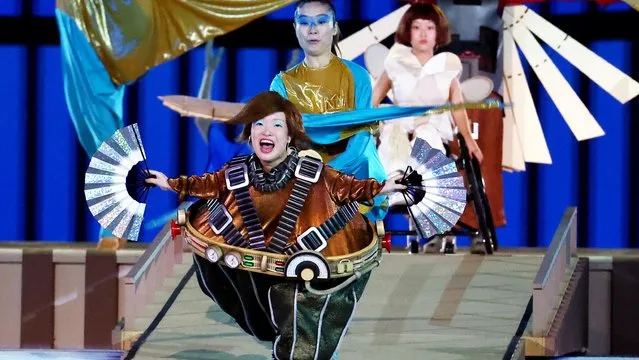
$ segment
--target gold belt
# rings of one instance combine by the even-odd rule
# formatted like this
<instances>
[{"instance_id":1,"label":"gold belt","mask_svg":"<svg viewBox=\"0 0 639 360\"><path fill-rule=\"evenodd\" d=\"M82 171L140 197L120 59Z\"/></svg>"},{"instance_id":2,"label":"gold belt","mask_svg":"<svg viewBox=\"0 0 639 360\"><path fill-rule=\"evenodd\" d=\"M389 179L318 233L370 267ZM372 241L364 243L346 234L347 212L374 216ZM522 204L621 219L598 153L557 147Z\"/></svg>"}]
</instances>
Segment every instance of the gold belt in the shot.
<instances>
[{"instance_id":1,"label":"gold belt","mask_svg":"<svg viewBox=\"0 0 639 360\"><path fill-rule=\"evenodd\" d=\"M292 255L272 253L233 246L223 243L208 241L187 222L184 227L184 237L196 255L203 257L213 263L217 263L230 268L249 271L275 276L305 280L338 278L350 276L369 267L373 264L380 261L382 252L380 239L375 231L369 245L362 250L349 254L324 258L319 252L311 251L301 251Z\"/></svg>"}]
</instances>

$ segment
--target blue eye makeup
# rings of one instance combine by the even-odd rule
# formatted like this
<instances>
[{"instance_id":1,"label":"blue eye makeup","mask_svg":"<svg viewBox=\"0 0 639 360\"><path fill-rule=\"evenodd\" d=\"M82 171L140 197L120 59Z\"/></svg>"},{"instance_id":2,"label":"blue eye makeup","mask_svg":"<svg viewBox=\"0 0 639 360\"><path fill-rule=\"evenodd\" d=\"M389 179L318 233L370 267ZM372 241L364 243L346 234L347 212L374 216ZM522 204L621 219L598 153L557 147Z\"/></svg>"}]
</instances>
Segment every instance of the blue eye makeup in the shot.
<instances>
[{"instance_id":1,"label":"blue eye makeup","mask_svg":"<svg viewBox=\"0 0 639 360\"><path fill-rule=\"evenodd\" d=\"M283 121L279 120L278 120L274 122L274 126L277 127L283 127L284 123Z\"/></svg>"},{"instance_id":2,"label":"blue eye makeup","mask_svg":"<svg viewBox=\"0 0 639 360\"><path fill-rule=\"evenodd\" d=\"M254 125L256 126L260 126L264 125L264 124L263 120L259 120L255 122Z\"/></svg>"},{"instance_id":3,"label":"blue eye makeup","mask_svg":"<svg viewBox=\"0 0 639 360\"><path fill-rule=\"evenodd\" d=\"M333 22L333 18L331 14L321 14L316 16L296 15L295 20L296 23L302 26L318 26L328 24Z\"/></svg>"}]
</instances>

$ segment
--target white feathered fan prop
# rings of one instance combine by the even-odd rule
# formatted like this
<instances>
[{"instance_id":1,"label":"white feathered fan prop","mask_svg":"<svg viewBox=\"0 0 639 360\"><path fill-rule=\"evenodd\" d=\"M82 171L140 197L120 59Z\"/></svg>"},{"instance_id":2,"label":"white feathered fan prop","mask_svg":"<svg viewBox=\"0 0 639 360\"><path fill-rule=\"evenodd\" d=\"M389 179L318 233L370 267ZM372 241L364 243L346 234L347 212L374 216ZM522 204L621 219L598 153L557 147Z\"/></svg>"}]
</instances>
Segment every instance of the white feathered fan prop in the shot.
<instances>
[{"instance_id":1,"label":"white feathered fan prop","mask_svg":"<svg viewBox=\"0 0 639 360\"><path fill-rule=\"evenodd\" d=\"M90 211L103 228L109 230L116 236L120 238L134 241L138 238L146 205L148 191L151 186L146 183L145 179L151 177L146 160L144 148L141 142L137 123L117 130L111 138L104 142L93 156L85 176L85 196Z\"/></svg>"},{"instance_id":2,"label":"white feathered fan prop","mask_svg":"<svg viewBox=\"0 0 639 360\"><path fill-rule=\"evenodd\" d=\"M408 163L408 167L401 182L409 187L402 192L407 204L412 204L408 209L422 237L429 238L435 235L444 233L452 228L458 221L462 214L467 203L467 192L463 178L459 172L454 161L447 157L439 150L432 148L424 139L416 138Z\"/></svg>"}]
</instances>

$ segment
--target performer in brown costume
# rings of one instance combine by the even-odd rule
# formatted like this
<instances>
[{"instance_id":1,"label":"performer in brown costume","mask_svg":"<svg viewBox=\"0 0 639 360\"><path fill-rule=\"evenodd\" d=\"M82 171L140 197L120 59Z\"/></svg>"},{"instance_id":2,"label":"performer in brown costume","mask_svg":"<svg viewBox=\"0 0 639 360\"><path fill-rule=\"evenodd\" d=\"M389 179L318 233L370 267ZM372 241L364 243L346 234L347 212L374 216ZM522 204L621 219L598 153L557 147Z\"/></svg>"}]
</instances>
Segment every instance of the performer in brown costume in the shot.
<instances>
[{"instance_id":1,"label":"performer in brown costume","mask_svg":"<svg viewBox=\"0 0 639 360\"><path fill-rule=\"evenodd\" d=\"M375 196L403 190L405 186L396 182L400 175L382 184L373 179L358 180L326 165L316 158L298 153L298 149L304 149L309 140L304 131L301 115L292 103L270 90L254 97L230 123L246 125L239 140L248 140L255 154L233 159L219 171L203 175L168 179L162 172L150 171L155 177L146 181L163 189L178 192L182 200L186 195L200 198L185 214L183 223L187 240L193 249L197 278L201 289L240 325L244 331L260 340L273 341L273 357L277 359L330 359L336 351L353 316L372 269L378 263L381 253L379 238L370 221L358 211L359 202L371 204Z\"/></svg>"}]
</instances>

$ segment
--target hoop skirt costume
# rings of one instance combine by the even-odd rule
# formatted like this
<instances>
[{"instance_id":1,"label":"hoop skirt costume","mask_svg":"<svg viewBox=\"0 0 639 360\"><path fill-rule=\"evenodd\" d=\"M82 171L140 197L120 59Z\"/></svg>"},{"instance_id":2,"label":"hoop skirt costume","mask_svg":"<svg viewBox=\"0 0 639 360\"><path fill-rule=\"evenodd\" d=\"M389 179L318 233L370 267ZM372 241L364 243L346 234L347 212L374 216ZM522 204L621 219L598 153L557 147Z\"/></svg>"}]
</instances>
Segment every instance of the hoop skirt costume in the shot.
<instances>
[{"instance_id":1,"label":"hoop skirt costume","mask_svg":"<svg viewBox=\"0 0 639 360\"><path fill-rule=\"evenodd\" d=\"M193 250L197 277L201 290L215 302L249 334L260 340L273 341L274 358L328 359L337 351L374 267L378 266L381 258L383 229L359 211L360 204L371 206L385 185L374 179L358 180L309 155L300 155L295 148L289 148L286 159L266 174L255 154L234 158L218 171L204 175L169 179L168 184L183 199L187 196L200 198L185 210L178 210L177 221L186 241ZM134 124L118 132L101 147L92 160L86 176L85 193L93 214L104 227L112 230L125 229L126 233L116 233L135 240L142 222L148 186L142 185L150 176L137 126ZM407 187L401 192L406 196L413 196L417 222L428 232L441 233L454 224L465 206L466 190L453 162L421 139L417 139L411 157L411 169L400 181ZM418 112L441 111L441 108L373 108L332 114L308 115L308 134L335 141L332 125L348 118L352 125L369 124L371 120L413 116Z\"/></svg>"},{"instance_id":2,"label":"hoop skirt costume","mask_svg":"<svg viewBox=\"0 0 639 360\"><path fill-rule=\"evenodd\" d=\"M260 340L273 341L273 357L281 359L330 359L342 340L370 274L367 270L377 265L382 252L375 228L358 210L359 202L370 204L383 185L373 179L359 180L340 172L312 157L300 156L294 148L287 159L269 173L265 173L255 155L236 157L217 172L196 176L169 179L169 185L183 197L190 196L202 198L191 206L185 218L185 238L194 250L197 278L202 291L238 322L244 331ZM335 288L324 295L310 292L304 285L309 278L308 287Z\"/></svg>"}]
</instances>

